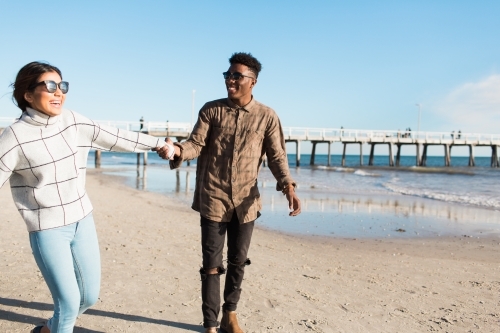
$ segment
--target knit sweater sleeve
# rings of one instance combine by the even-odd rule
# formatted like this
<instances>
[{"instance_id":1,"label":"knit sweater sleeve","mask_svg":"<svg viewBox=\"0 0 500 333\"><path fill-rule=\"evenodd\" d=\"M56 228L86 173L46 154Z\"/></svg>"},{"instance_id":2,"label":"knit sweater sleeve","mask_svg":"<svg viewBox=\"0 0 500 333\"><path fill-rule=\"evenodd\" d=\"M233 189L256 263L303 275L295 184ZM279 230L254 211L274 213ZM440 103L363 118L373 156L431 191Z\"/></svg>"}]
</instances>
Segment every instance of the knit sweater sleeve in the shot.
<instances>
[{"instance_id":1,"label":"knit sweater sleeve","mask_svg":"<svg viewBox=\"0 0 500 333\"><path fill-rule=\"evenodd\" d=\"M19 146L12 131L10 127L7 127L0 136L0 188L8 181L11 176L13 171L18 163L19 157L18 150Z\"/></svg>"},{"instance_id":2,"label":"knit sweater sleeve","mask_svg":"<svg viewBox=\"0 0 500 333\"><path fill-rule=\"evenodd\" d=\"M92 148L106 151L129 152L146 152L155 147L162 147L165 143L162 139L137 132L128 131L97 123L75 112L71 111L77 128L80 145Z\"/></svg>"}]
</instances>

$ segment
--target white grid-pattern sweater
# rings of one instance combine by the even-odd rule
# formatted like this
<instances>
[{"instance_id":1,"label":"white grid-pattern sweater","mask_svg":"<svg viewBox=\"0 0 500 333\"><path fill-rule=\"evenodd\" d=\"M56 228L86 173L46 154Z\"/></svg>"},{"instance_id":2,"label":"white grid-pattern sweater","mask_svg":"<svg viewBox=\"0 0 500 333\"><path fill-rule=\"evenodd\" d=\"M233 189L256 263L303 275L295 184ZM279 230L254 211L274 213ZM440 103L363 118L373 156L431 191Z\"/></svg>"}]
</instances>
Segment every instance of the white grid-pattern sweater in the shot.
<instances>
[{"instance_id":1,"label":"white grid-pattern sweater","mask_svg":"<svg viewBox=\"0 0 500 333\"><path fill-rule=\"evenodd\" d=\"M0 137L0 188L9 180L13 198L17 208L26 223L29 232L43 230L62 226L77 222L89 214L93 208L85 190L85 182L88 153L91 148L107 151L140 152L147 152L153 147L164 146L163 140L140 133L132 132L101 125L73 111L64 109L59 116L51 117L35 110L28 108L18 121L5 129Z\"/></svg>"}]
</instances>

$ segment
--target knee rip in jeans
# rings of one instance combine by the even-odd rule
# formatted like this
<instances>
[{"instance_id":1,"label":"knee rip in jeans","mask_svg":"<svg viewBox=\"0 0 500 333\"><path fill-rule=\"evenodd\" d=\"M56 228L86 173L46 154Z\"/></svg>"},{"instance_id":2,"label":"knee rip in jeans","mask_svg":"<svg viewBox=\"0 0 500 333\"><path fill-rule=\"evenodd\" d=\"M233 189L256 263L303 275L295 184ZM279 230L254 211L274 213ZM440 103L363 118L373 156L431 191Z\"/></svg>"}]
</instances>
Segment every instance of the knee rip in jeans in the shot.
<instances>
[{"instance_id":1,"label":"knee rip in jeans","mask_svg":"<svg viewBox=\"0 0 500 333\"><path fill-rule=\"evenodd\" d=\"M227 261L229 266L230 265L240 267L242 267L247 266L251 264L251 261L248 257L243 263L236 262L232 262L228 259Z\"/></svg>"},{"instance_id":2,"label":"knee rip in jeans","mask_svg":"<svg viewBox=\"0 0 500 333\"><path fill-rule=\"evenodd\" d=\"M206 276L212 276L225 274L226 270L223 266L219 266L219 267L204 269L206 268L200 268L199 272L201 277L202 282L203 281L208 277Z\"/></svg>"}]
</instances>

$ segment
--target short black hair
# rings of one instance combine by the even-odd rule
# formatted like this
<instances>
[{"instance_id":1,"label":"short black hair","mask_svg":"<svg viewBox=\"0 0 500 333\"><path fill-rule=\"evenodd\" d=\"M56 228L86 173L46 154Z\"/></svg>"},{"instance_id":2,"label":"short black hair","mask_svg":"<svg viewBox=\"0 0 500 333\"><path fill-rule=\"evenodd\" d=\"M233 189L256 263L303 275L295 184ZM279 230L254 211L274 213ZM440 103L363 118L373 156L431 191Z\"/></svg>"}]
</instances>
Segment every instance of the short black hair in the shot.
<instances>
[{"instance_id":1,"label":"short black hair","mask_svg":"<svg viewBox=\"0 0 500 333\"><path fill-rule=\"evenodd\" d=\"M250 54L252 53L236 52L238 53L234 53L229 59L229 62L231 65L236 64L241 64L246 66L258 77L260 71L261 71L262 67L261 63L254 57Z\"/></svg>"}]
</instances>

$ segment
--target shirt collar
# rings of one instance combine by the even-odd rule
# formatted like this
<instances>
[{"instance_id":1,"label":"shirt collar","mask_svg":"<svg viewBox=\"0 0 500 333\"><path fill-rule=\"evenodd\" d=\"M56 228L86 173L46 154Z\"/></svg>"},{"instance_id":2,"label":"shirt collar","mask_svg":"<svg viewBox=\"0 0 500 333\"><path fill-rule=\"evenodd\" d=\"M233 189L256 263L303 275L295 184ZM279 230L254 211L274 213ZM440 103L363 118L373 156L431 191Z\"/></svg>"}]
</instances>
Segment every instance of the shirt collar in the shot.
<instances>
[{"instance_id":1,"label":"shirt collar","mask_svg":"<svg viewBox=\"0 0 500 333\"><path fill-rule=\"evenodd\" d=\"M40 126L47 126L55 124L58 120L59 120L60 116L50 116L38 111L31 108L27 107L25 112L23 114L22 119L33 125Z\"/></svg>"},{"instance_id":2,"label":"shirt collar","mask_svg":"<svg viewBox=\"0 0 500 333\"><path fill-rule=\"evenodd\" d=\"M229 98L227 98L227 102L228 106L232 109L238 109L250 112L255 108L256 104L256 102L252 94L252 98L251 101L247 104L245 106L241 107L237 105Z\"/></svg>"}]
</instances>

